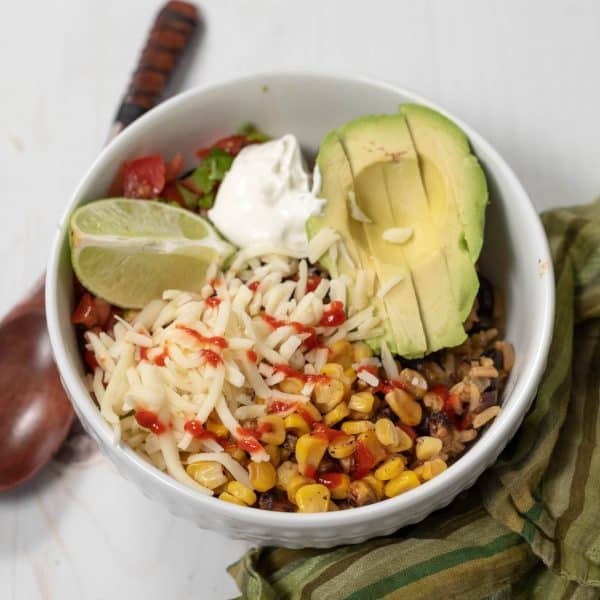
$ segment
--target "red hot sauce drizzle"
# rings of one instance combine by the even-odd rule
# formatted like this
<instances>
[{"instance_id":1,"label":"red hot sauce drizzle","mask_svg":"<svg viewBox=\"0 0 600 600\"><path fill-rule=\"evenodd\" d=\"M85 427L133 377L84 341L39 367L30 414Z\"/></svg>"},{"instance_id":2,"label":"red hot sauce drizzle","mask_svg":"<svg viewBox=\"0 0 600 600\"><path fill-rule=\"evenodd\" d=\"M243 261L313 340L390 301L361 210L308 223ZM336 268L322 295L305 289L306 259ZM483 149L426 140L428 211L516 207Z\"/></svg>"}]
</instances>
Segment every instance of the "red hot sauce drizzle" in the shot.
<instances>
[{"instance_id":1,"label":"red hot sauce drizzle","mask_svg":"<svg viewBox=\"0 0 600 600\"><path fill-rule=\"evenodd\" d=\"M327 327L337 327L342 325L346 319L343 303L338 300L334 300L324 312L320 321L320 325Z\"/></svg>"},{"instance_id":2,"label":"red hot sauce drizzle","mask_svg":"<svg viewBox=\"0 0 600 600\"><path fill-rule=\"evenodd\" d=\"M171 427L167 424L163 423L155 412L144 409L137 409L135 412L135 419L140 426L150 430L152 432L157 435L165 433Z\"/></svg>"},{"instance_id":3,"label":"red hot sauce drizzle","mask_svg":"<svg viewBox=\"0 0 600 600\"><path fill-rule=\"evenodd\" d=\"M206 304L206 305L212 308L215 308L219 306L222 301L222 299L216 296L212 296L204 300Z\"/></svg>"},{"instance_id":4,"label":"red hot sauce drizzle","mask_svg":"<svg viewBox=\"0 0 600 600\"><path fill-rule=\"evenodd\" d=\"M176 327L191 336L195 338L198 342L216 346L222 349L227 348L228 344L227 340L223 337L219 336L208 337L203 335L194 329L183 325L177 325Z\"/></svg>"}]
</instances>

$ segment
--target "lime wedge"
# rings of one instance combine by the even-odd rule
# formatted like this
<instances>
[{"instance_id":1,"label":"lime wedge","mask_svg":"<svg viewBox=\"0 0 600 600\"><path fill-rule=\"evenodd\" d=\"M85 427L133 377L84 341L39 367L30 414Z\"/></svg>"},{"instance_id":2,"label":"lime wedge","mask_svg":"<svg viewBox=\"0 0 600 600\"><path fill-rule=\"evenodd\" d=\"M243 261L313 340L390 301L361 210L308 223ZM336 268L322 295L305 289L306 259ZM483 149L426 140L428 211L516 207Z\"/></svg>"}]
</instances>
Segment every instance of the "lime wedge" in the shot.
<instances>
[{"instance_id":1,"label":"lime wedge","mask_svg":"<svg viewBox=\"0 0 600 600\"><path fill-rule=\"evenodd\" d=\"M93 293L118 306L128 308L140 308L167 289L199 291L204 283L207 267L214 261L220 264L230 256L235 248L222 239L208 221L185 209L153 201L114 198L92 202L77 209L71 217L70 228L71 259L74 270L82 284Z\"/></svg>"}]
</instances>

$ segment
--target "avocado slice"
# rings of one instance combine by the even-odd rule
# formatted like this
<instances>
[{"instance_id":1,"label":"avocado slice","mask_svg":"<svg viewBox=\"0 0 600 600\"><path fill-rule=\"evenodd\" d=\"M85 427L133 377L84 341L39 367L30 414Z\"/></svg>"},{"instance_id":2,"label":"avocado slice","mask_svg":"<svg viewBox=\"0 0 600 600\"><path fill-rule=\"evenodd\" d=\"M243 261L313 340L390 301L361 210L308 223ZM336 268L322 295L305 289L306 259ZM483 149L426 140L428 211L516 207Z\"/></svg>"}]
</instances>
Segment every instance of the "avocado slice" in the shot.
<instances>
[{"instance_id":1,"label":"avocado slice","mask_svg":"<svg viewBox=\"0 0 600 600\"><path fill-rule=\"evenodd\" d=\"M488 193L485 175L477 159L472 153L466 136L459 127L443 115L432 109L421 105L405 104L400 107L400 111L406 118L420 162L427 191L434 206L442 208L448 208L448 212L457 212L464 232L464 242L473 263L477 262L483 243L483 232Z\"/></svg>"},{"instance_id":2,"label":"avocado slice","mask_svg":"<svg viewBox=\"0 0 600 600\"><path fill-rule=\"evenodd\" d=\"M371 250L376 262L385 264L384 279L379 279L382 286L389 278L400 273L406 278L394 288L410 287L415 302L409 303L405 294L402 303L393 302L393 310L388 313L393 324L404 312L412 323L420 324L425 334L427 352L460 344L466 337L451 284L451 277L442 243L422 181L416 152L404 115L398 114L363 117L351 122L340 129L340 136L352 168L358 204L375 221L365 227ZM383 239L383 233L387 228L411 228L414 234L403 244L389 243Z\"/></svg>"},{"instance_id":3,"label":"avocado slice","mask_svg":"<svg viewBox=\"0 0 600 600\"><path fill-rule=\"evenodd\" d=\"M453 292L458 304L460 317L464 321L471 311L477 292L479 283L475 266L482 245L485 208L488 200L487 185L485 176L475 156L471 154L468 142L463 132L453 123L437 112L421 105L402 105L399 111L405 116L418 157L422 177L437 228L443 240L447 261L453 273L451 280Z\"/></svg>"},{"instance_id":4,"label":"avocado slice","mask_svg":"<svg viewBox=\"0 0 600 600\"><path fill-rule=\"evenodd\" d=\"M320 196L327 199L322 215L312 216L307 222L306 228L309 239L313 237L325 226L330 226L340 233L356 269L352 268L342 256L338 256L336 267L338 273L348 275L354 279L358 268L372 268L371 254L366 251L368 244L362 224L352 218L348 209L348 199L350 194L355 194L354 182L350 165L336 131L333 131L326 135L321 143L317 160L317 165L321 174L321 185ZM409 345L399 347L388 316L389 312L381 299L376 297L371 300L382 320L386 334L381 338L370 341L375 350L380 347L381 339L385 339L392 351L407 353L406 355L414 355L411 349L413 342L406 334L402 335ZM323 267L332 273L333 267L329 254L325 254L320 260ZM424 349L417 348L416 355L421 356Z\"/></svg>"}]
</instances>

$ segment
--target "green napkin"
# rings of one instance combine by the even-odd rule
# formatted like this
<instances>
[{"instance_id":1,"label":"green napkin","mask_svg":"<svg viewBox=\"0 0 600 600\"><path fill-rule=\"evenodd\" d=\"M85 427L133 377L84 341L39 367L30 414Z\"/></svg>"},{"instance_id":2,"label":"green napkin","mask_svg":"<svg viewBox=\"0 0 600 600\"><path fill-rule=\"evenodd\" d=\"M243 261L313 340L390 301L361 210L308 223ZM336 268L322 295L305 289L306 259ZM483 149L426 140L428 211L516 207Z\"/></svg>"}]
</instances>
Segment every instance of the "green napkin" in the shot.
<instances>
[{"instance_id":1,"label":"green napkin","mask_svg":"<svg viewBox=\"0 0 600 600\"><path fill-rule=\"evenodd\" d=\"M382 598L411 599L530 598L600 598L600 302L600 200L591 205L550 211L541 216L551 244L556 276L557 309L548 364L533 406L519 431L496 464L483 475L474 488L458 496L453 503L416 525L404 528L393 535L359 544L328 549L291 550L268 547L253 549L228 569L246 599L335 599L372 600Z\"/></svg>"}]
</instances>

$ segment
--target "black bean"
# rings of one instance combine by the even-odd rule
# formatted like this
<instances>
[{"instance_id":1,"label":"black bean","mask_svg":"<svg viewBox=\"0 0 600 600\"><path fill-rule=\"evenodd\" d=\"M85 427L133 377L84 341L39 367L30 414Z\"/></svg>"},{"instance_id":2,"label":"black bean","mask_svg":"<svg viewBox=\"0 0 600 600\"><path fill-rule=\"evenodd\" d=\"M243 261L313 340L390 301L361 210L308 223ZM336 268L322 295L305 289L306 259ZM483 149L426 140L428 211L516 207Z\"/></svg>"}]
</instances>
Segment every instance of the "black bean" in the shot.
<instances>
[{"instance_id":1,"label":"black bean","mask_svg":"<svg viewBox=\"0 0 600 600\"><path fill-rule=\"evenodd\" d=\"M437 412L429 415L428 421L429 429L428 434L435 437L442 438L446 437L448 435L451 425L448 416L443 412Z\"/></svg>"},{"instance_id":2,"label":"black bean","mask_svg":"<svg viewBox=\"0 0 600 600\"><path fill-rule=\"evenodd\" d=\"M430 417L427 415L425 415L415 429L418 434L418 435L423 436L429 435L430 429L429 420L430 422Z\"/></svg>"},{"instance_id":3,"label":"black bean","mask_svg":"<svg viewBox=\"0 0 600 600\"><path fill-rule=\"evenodd\" d=\"M480 286L477 297L478 299L478 310L479 316L484 315L492 316L494 308L494 296L493 287L489 281L483 276L479 274Z\"/></svg>"},{"instance_id":4,"label":"black bean","mask_svg":"<svg viewBox=\"0 0 600 600\"><path fill-rule=\"evenodd\" d=\"M477 413L481 412L489 407L497 405L498 401L498 390L494 389L482 393L481 398L477 407L475 411Z\"/></svg>"},{"instance_id":5,"label":"black bean","mask_svg":"<svg viewBox=\"0 0 600 600\"><path fill-rule=\"evenodd\" d=\"M285 497L283 493L278 490L271 490L259 494L258 503L258 507L261 509L282 512L294 512L294 507L287 497Z\"/></svg>"},{"instance_id":6,"label":"black bean","mask_svg":"<svg viewBox=\"0 0 600 600\"><path fill-rule=\"evenodd\" d=\"M422 370L423 363L423 359L402 359L402 367L412 369L418 371Z\"/></svg>"},{"instance_id":7,"label":"black bean","mask_svg":"<svg viewBox=\"0 0 600 600\"><path fill-rule=\"evenodd\" d=\"M497 370L503 370L503 355L501 351L495 348L491 348L483 352L483 356L489 357L493 360L494 366Z\"/></svg>"},{"instance_id":8,"label":"black bean","mask_svg":"<svg viewBox=\"0 0 600 600\"><path fill-rule=\"evenodd\" d=\"M282 447L292 453L295 451L295 447L299 436L293 433L288 432L284 441Z\"/></svg>"}]
</instances>

